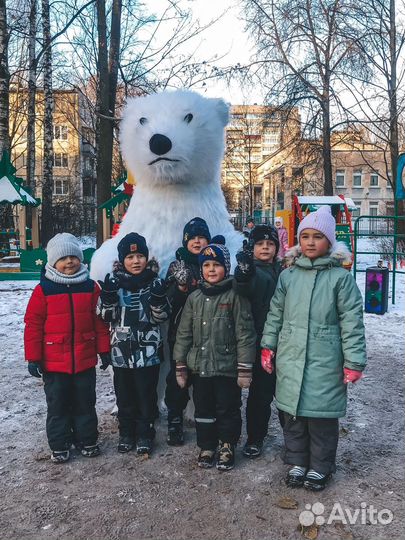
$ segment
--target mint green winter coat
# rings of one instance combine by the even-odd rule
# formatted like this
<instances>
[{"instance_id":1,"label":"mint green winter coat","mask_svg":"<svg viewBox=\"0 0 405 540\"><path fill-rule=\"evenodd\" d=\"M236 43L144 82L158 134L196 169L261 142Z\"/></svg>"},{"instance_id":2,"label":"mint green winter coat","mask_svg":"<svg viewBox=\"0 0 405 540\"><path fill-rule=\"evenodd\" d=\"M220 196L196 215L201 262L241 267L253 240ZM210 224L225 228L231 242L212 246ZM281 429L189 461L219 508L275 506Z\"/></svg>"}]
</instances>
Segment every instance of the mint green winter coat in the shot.
<instances>
[{"instance_id":1,"label":"mint green winter coat","mask_svg":"<svg viewBox=\"0 0 405 540\"><path fill-rule=\"evenodd\" d=\"M336 418L346 415L347 387L343 382L343 367L363 371L366 363L366 354L362 296L351 273L341 267L341 262L349 255L346 246L339 242L332 253L313 261L302 255L297 245L286 255L292 265L281 273L265 324L261 346L276 351L276 403L278 408L294 416L322 418Z\"/></svg>"}]
</instances>

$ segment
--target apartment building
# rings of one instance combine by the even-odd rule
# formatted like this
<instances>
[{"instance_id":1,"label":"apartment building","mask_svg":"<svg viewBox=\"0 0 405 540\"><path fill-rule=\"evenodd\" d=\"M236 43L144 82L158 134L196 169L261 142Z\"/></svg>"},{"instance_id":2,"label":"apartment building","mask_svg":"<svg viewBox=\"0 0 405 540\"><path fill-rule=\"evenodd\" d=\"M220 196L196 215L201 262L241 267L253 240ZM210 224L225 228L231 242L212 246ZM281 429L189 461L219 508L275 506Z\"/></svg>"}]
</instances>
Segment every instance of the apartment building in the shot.
<instances>
[{"instance_id":1,"label":"apartment building","mask_svg":"<svg viewBox=\"0 0 405 540\"><path fill-rule=\"evenodd\" d=\"M77 234L87 234L95 230L96 208L95 141L94 129L80 93L75 90L54 90L53 141L54 217L56 230L68 230ZM13 89L10 94L10 132L12 161L17 170L16 174L26 180L27 152L27 140L26 136L27 120L27 91L20 89ZM44 99L43 90L38 90L36 100L36 114L35 137L36 142L35 197L42 197L43 164L43 137Z\"/></svg>"},{"instance_id":2,"label":"apartment building","mask_svg":"<svg viewBox=\"0 0 405 540\"><path fill-rule=\"evenodd\" d=\"M231 119L226 131L226 151L223 164L222 175L222 182L227 200L228 206L231 212L241 212L246 215L262 208L263 202L263 184L258 175L258 168L261 163L280 149L287 145L299 135L300 129L300 121L298 109L283 109L261 105L236 105L231 107Z\"/></svg>"}]
</instances>

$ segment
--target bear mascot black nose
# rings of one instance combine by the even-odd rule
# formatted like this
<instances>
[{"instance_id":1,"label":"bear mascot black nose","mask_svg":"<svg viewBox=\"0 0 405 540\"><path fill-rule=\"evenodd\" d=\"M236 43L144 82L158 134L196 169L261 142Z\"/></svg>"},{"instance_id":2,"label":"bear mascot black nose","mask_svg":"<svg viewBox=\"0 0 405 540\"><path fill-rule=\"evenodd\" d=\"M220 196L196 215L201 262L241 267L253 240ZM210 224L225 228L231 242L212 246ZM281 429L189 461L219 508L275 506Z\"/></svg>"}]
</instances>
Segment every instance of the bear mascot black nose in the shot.
<instances>
[{"instance_id":1,"label":"bear mascot black nose","mask_svg":"<svg viewBox=\"0 0 405 540\"><path fill-rule=\"evenodd\" d=\"M151 138L149 142L150 150L155 154L159 156L165 154L172 148L172 144L170 139L164 135L160 134L154 134Z\"/></svg>"}]
</instances>

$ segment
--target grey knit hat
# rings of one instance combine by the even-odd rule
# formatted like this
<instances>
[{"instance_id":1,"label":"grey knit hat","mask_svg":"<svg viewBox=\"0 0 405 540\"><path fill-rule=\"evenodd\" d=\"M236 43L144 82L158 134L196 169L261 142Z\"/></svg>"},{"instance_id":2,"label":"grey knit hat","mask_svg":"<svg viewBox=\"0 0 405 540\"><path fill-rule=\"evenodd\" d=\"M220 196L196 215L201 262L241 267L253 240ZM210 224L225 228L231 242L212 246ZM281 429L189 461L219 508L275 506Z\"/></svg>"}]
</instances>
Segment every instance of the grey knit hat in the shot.
<instances>
[{"instance_id":1,"label":"grey knit hat","mask_svg":"<svg viewBox=\"0 0 405 540\"><path fill-rule=\"evenodd\" d=\"M48 264L53 267L59 259L69 256L75 256L83 263L83 254L78 239L70 233L58 233L48 241L46 250L47 252Z\"/></svg>"}]
</instances>

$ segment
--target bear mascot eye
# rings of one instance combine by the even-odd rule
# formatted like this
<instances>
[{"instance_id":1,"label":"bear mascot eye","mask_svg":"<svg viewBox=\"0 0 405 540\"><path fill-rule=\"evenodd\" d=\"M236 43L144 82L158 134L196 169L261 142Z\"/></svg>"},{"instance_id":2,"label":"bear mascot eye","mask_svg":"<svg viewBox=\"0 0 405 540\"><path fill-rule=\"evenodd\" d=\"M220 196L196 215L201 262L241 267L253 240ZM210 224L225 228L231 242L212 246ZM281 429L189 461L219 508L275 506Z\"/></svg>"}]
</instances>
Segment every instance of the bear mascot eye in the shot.
<instances>
[{"instance_id":1,"label":"bear mascot eye","mask_svg":"<svg viewBox=\"0 0 405 540\"><path fill-rule=\"evenodd\" d=\"M187 121L185 122L190 123L193 118L193 115L190 113L189 113L184 117L184 121Z\"/></svg>"},{"instance_id":2,"label":"bear mascot eye","mask_svg":"<svg viewBox=\"0 0 405 540\"><path fill-rule=\"evenodd\" d=\"M147 123L147 118L143 117L142 116L139 120L140 124L143 125Z\"/></svg>"}]
</instances>

